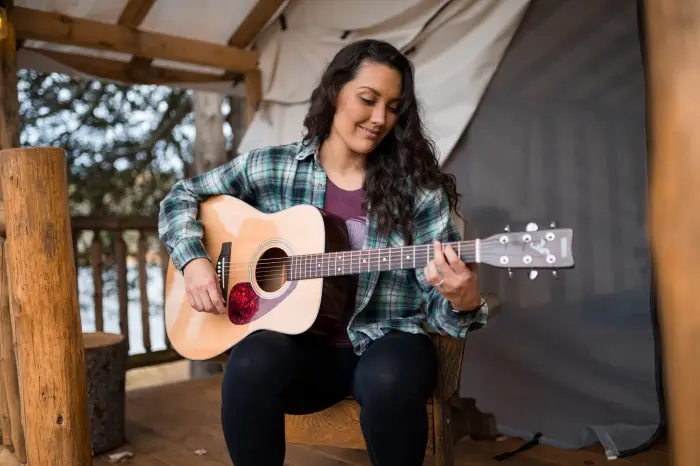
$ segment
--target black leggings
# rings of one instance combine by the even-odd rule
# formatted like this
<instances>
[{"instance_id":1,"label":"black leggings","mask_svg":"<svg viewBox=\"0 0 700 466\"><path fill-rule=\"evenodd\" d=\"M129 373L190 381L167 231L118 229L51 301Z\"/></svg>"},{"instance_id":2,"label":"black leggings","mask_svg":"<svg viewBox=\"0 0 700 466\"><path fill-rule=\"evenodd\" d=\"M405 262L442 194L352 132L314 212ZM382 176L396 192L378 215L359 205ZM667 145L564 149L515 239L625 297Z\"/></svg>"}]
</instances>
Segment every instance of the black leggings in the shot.
<instances>
[{"instance_id":1,"label":"black leggings","mask_svg":"<svg viewBox=\"0 0 700 466\"><path fill-rule=\"evenodd\" d=\"M305 414L315 412L331 406L349 395L353 395L361 407L360 423L372 464L376 466L419 466L423 464L427 441L427 425L426 402L433 390L437 375L437 356L430 339L424 335L393 332L373 342L360 358L351 349L329 347L305 335L290 336L270 331L259 331L247 337L232 349L222 385L222 418L223 430L230 456L235 466L283 466L285 451L284 414Z\"/></svg>"}]
</instances>

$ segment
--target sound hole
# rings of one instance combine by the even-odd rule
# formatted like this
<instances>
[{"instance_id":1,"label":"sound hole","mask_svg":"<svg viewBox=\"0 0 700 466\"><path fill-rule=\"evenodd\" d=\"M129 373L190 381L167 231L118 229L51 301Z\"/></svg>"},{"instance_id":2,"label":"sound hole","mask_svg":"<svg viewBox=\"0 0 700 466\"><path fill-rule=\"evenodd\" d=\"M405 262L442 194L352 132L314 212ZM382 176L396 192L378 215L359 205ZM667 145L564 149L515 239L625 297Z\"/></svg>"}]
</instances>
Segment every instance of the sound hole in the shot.
<instances>
[{"instance_id":1,"label":"sound hole","mask_svg":"<svg viewBox=\"0 0 700 466\"><path fill-rule=\"evenodd\" d=\"M257 262L255 272L255 279L260 289L268 293L274 293L283 287L286 281L285 279L287 272L287 255L281 248L272 248L264 252L264 253Z\"/></svg>"}]
</instances>

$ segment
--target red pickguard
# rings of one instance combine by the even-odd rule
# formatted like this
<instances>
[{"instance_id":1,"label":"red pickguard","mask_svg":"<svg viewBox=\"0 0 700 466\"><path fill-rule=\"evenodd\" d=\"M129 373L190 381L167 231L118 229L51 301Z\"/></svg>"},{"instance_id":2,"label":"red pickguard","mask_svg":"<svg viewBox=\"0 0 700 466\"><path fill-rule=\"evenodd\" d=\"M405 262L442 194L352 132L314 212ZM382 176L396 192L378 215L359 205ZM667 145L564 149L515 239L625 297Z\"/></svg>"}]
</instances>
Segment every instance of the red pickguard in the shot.
<instances>
[{"instance_id":1,"label":"red pickguard","mask_svg":"<svg viewBox=\"0 0 700 466\"><path fill-rule=\"evenodd\" d=\"M246 324L252 321L259 309L260 305L259 297L249 282L235 284L232 288L229 294L228 305L228 315L231 322L235 324Z\"/></svg>"}]
</instances>

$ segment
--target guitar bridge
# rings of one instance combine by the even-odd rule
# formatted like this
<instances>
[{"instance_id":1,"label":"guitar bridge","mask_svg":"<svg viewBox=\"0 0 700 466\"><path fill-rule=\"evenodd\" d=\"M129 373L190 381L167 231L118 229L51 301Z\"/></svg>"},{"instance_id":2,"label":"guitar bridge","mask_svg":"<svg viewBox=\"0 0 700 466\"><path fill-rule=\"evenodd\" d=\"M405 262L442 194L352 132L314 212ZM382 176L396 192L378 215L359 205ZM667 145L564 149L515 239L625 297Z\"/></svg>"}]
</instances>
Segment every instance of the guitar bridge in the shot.
<instances>
[{"instance_id":1,"label":"guitar bridge","mask_svg":"<svg viewBox=\"0 0 700 466\"><path fill-rule=\"evenodd\" d=\"M228 300L226 295L226 291L228 287L229 276L230 276L229 272L231 265L231 243L227 242L222 244L221 250L216 262L216 269L220 291L227 306L228 304Z\"/></svg>"}]
</instances>

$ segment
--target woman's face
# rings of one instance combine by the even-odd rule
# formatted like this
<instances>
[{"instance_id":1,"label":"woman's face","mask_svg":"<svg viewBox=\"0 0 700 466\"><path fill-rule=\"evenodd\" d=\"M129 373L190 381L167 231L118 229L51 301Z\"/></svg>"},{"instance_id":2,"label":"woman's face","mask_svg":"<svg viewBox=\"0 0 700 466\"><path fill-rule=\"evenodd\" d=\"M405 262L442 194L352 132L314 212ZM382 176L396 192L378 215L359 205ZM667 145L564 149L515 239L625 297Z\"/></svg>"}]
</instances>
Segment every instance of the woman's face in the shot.
<instances>
[{"instance_id":1,"label":"woman's face","mask_svg":"<svg viewBox=\"0 0 700 466\"><path fill-rule=\"evenodd\" d=\"M360 154L369 154L391 130L396 122L402 79L401 74L396 70L385 65L365 61L360 66L355 78L347 83L338 95L335 115L332 127L332 133L339 137L352 152Z\"/></svg>"}]
</instances>

